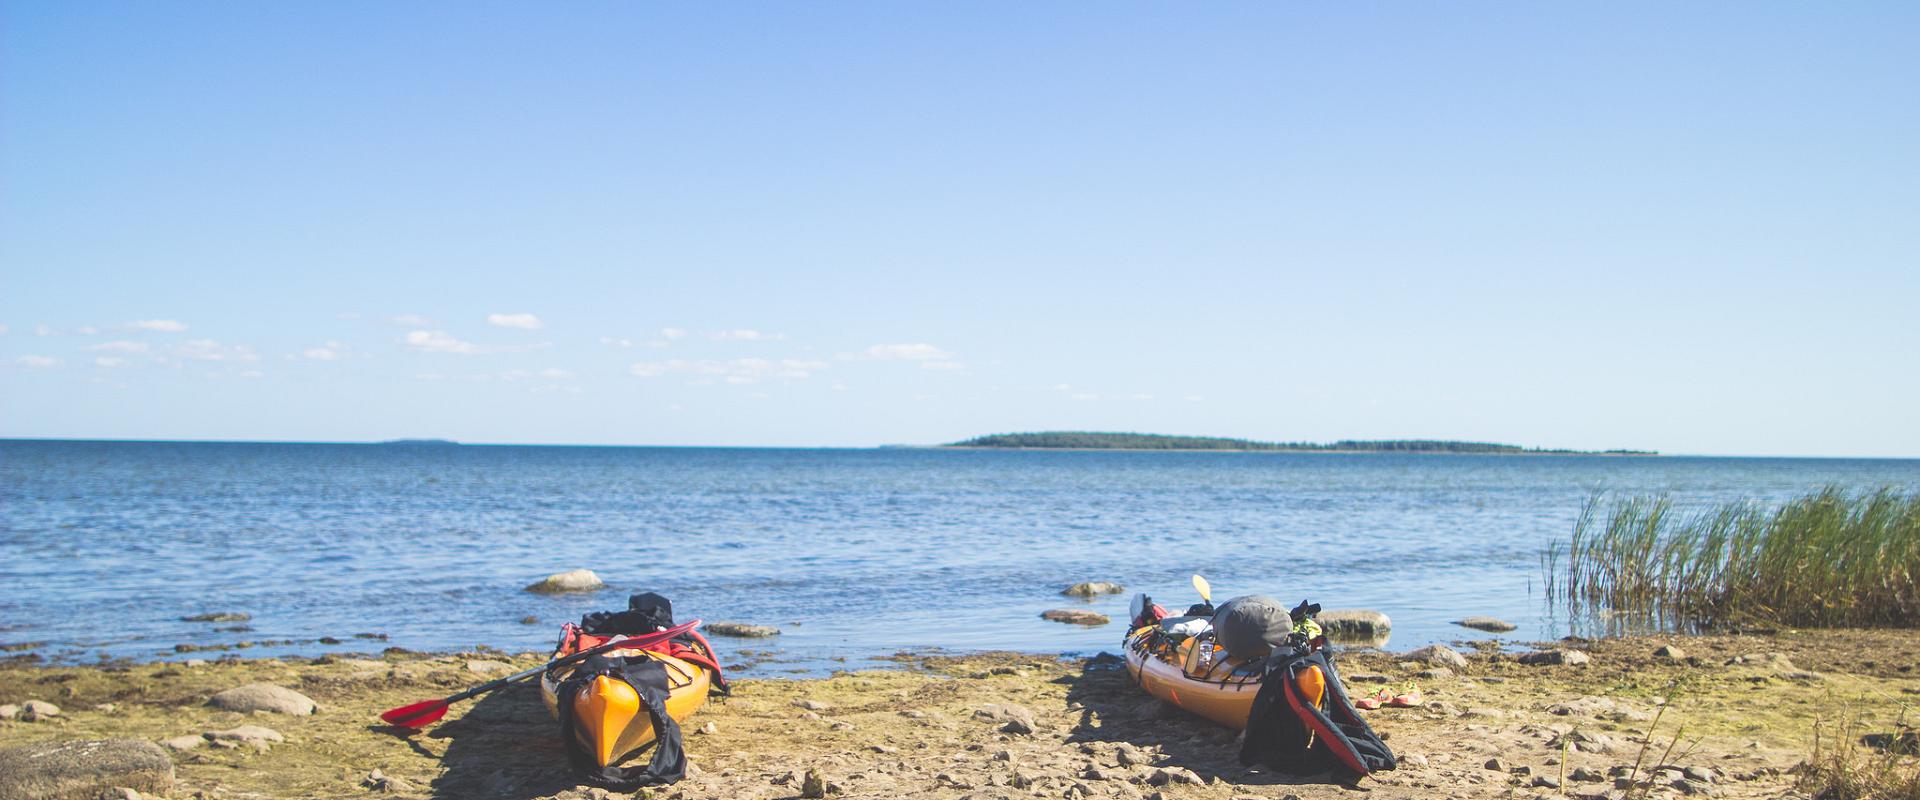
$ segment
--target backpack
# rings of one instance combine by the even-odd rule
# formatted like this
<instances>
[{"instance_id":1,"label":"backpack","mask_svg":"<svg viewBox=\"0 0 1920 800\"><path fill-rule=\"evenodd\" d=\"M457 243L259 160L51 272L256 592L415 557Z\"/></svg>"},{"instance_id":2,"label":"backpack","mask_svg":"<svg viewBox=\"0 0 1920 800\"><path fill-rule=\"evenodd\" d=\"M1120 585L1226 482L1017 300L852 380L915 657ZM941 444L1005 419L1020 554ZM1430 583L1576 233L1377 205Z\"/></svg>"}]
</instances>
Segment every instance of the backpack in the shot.
<instances>
[{"instance_id":1,"label":"backpack","mask_svg":"<svg viewBox=\"0 0 1920 800\"><path fill-rule=\"evenodd\" d=\"M1271 653L1250 711L1240 758L1242 765L1263 764L1287 773L1305 775L1333 771L1357 779L1375 771L1396 769L1394 754L1359 715L1346 694L1327 651L1315 649L1298 634Z\"/></svg>"}]
</instances>

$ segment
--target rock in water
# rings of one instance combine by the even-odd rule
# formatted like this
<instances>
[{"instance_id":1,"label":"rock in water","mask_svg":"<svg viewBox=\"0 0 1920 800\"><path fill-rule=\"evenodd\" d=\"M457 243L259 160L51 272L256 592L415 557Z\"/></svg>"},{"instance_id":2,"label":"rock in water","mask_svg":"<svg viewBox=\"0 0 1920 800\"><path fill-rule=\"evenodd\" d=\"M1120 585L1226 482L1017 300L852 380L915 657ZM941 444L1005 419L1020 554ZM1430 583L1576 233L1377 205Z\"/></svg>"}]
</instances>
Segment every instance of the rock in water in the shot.
<instances>
[{"instance_id":1,"label":"rock in water","mask_svg":"<svg viewBox=\"0 0 1920 800\"><path fill-rule=\"evenodd\" d=\"M293 690L265 683L254 683L214 694L207 704L226 710L244 713L257 711L302 716L313 714L318 708L313 700Z\"/></svg>"},{"instance_id":2,"label":"rock in water","mask_svg":"<svg viewBox=\"0 0 1920 800\"><path fill-rule=\"evenodd\" d=\"M1062 595L1081 597L1090 597L1107 594L1119 594L1125 592L1125 587L1117 583L1101 581L1085 582L1075 584L1062 591Z\"/></svg>"},{"instance_id":3,"label":"rock in water","mask_svg":"<svg viewBox=\"0 0 1920 800\"><path fill-rule=\"evenodd\" d=\"M61 800L107 796L120 787L163 796L174 788L174 766L166 752L152 742L134 739L110 739L42 743L0 750L0 796L9 800Z\"/></svg>"},{"instance_id":4,"label":"rock in water","mask_svg":"<svg viewBox=\"0 0 1920 800\"><path fill-rule=\"evenodd\" d=\"M1043 612L1040 616L1045 619L1053 621L1079 625L1094 626L1107 625L1111 620L1105 615L1082 609L1056 609Z\"/></svg>"},{"instance_id":5,"label":"rock in water","mask_svg":"<svg viewBox=\"0 0 1920 800\"><path fill-rule=\"evenodd\" d=\"M182 617L182 621L193 622L221 623L226 622L243 622L250 621L250 614L241 612L215 612Z\"/></svg>"},{"instance_id":6,"label":"rock in water","mask_svg":"<svg viewBox=\"0 0 1920 800\"><path fill-rule=\"evenodd\" d=\"M1444 645L1435 644L1409 652L1399 657L1398 661L1428 663L1456 670L1466 670L1469 665L1464 656Z\"/></svg>"},{"instance_id":7,"label":"rock in water","mask_svg":"<svg viewBox=\"0 0 1920 800\"><path fill-rule=\"evenodd\" d=\"M1562 649L1551 650L1531 652L1520 656L1518 660L1521 664L1538 666L1545 665L1581 665L1590 662L1590 656L1578 650Z\"/></svg>"},{"instance_id":8,"label":"rock in water","mask_svg":"<svg viewBox=\"0 0 1920 800\"><path fill-rule=\"evenodd\" d=\"M1471 616L1453 623L1461 626L1478 630L1497 633L1511 632L1518 627L1512 623L1491 616Z\"/></svg>"},{"instance_id":9,"label":"rock in water","mask_svg":"<svg viewBox=\"0 0 1920 800\"><path fill-rule=\"evenodd\" d=\"M733 622L716 622L704 625L706 632L714 635L744 638L762 638L778 635L782 632L775 627Z\"/></svg>"},{"instance_id":10,"label":"rock in water","mask_svg":"<svg viewBox=\"0 0 1920 800\"><path fill-rule=\"evenodd\" d=\"M552 575L525 587L525 591L537 593L551 594L585 592L591 592L606 588L604 583L591 569L578 569Z\"/></svg>"},{"instance_id":11,"label":"rock in water","mask_svg":"<svg viewBox=\"0 0 1920 800\"><path fill-rule=\"evenodd\" d=\"M1329 636L1372 638L1388 635L1391 630L1391 621L1387 615L1379 611L1363 609L1337 609L1323 611L1316 615L1315 620Z\"/></svg>"}]
</instances>

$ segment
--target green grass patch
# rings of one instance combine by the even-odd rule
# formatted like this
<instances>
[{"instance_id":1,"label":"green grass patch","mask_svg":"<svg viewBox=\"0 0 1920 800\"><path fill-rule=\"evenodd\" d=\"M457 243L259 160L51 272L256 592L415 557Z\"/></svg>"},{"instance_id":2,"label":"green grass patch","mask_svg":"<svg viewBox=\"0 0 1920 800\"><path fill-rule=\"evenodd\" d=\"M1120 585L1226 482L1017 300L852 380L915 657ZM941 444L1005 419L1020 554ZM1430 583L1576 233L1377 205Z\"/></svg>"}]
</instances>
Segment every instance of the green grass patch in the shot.
<instances>
[{"instance_id":1,"label":"green grass patch","mask_svg":"<svg viewBox=\"0 0 1920 800\"><path fill-rule=\"evenodd\" d=\"M1776 505L1746 501L1683 514L1667 496L1590 497L1568 541L1551 545L1544 556L1550 601L1566 603L1575 615L1603 611L1654 616L1667 624L1718 625L1776 624L1800 627L1920 627L1920 495L1891 488L1860 492L1831 487Z\"/></svg>"}]
</instances>

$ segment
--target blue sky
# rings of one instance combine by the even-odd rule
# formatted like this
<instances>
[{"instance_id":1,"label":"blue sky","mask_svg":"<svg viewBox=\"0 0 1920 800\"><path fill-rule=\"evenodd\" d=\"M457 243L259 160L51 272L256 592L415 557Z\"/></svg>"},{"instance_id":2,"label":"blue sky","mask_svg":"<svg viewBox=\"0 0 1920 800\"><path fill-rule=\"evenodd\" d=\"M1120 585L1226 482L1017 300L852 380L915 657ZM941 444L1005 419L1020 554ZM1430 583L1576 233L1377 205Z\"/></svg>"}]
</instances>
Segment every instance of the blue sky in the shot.
<instances>
[{"instance_id":1,"label":"blue sky","mask_svg":"<svg viewBox=\"0 0 1920 800\"><path fill-rule=\"evenodd\" d=\"M1912 4L866 4L78 3L0 5L0 436L333 440L431 436L488 442L774 445L929 443L1006 430L1109 429L1297 439L1432 437L1694 453L1920 456L1920 323L1920 7Z\"/></svg>"}]
</instances>

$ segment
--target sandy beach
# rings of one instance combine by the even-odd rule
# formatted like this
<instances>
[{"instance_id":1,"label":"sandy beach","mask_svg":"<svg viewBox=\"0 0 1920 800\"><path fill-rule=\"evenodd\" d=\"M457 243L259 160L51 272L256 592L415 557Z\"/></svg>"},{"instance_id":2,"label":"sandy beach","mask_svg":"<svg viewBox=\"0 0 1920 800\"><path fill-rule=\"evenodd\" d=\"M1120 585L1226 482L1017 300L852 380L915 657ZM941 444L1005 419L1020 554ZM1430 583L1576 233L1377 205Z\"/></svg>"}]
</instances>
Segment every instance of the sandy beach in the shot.
<instances>
[{"instance_id":1,"label":"sandy beach","mask_svg":"<svg viewBox=\"0 0 1920 800\"><path fill-rule=\"evenodd\" d=\"M1920 659L1909 632L1781 631L1768 634L1548 643L1588 655L1582 665L1525 666L1513 653L1464 651L1465 668L1446 668L1376 652L1345 653L1337 663L1357 695L1378 684L1417 680L1428 698L1424 707L1367 712L1402 764L1351 787L1239 766L1234 733L1161 704L1137 690L1114 658L1064 659L1013 653L900 658L900 669L852 672L807 681L742 677L732 698L713 703L685 723L693 768L684 782L639 793L670 798L781 798L802 796L812 772L830 796L854 798L1151 797L1174 798L1495 797L1549 795L1625 797L1620 773L1637 763L1655 796L1777 797L1793 793L1795 766L1808 758L1816 739L1889 730L1920 691ZM310 797L581 798L607 793L574 785L535 687L525 683L456 707L444 722L416 735L400 735L374 718L383 709L479 683L493 673L536 665L540 655L475 652L433 656L397 652L371 656L66 667L16 663L0 669L0 704L46 703L0 723L0 749L51 741L133 738L160 743L176 766L171 798ZM318 705L311 715L227 712L207 705L212 694L256 682L290 688Z\"/></svg>"}]
</instances>

